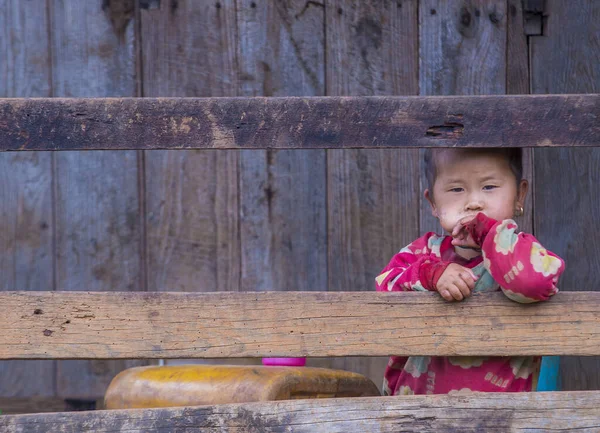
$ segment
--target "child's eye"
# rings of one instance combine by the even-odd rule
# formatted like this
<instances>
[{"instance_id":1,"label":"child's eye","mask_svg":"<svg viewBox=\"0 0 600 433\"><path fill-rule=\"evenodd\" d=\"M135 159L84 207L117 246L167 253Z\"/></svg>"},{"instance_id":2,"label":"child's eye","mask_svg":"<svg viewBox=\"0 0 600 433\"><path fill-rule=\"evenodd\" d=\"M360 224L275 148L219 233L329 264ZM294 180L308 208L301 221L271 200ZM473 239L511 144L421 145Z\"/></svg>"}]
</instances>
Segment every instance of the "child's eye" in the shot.
<instances>
[{"instance_id":1,"label":"child's eye","mask_svg":"<svg viewBox=\"0 0 600 433\"><path fill-rule=\"evenodd\" d=\"M482 188L485 190L492 190L498 187L495 185L487 185Z\"/></svg>"},{"instance_id":2,"label":"child's eye","mask_svg":"<svg viewBox=\"0 0 600 433\"><path fill-rule=\"evenodd\" d=\"M459 187L457 187L449 189L450 192L453 192L458 193L463 191L463 188Z\"/></svg>"}]
</instances>

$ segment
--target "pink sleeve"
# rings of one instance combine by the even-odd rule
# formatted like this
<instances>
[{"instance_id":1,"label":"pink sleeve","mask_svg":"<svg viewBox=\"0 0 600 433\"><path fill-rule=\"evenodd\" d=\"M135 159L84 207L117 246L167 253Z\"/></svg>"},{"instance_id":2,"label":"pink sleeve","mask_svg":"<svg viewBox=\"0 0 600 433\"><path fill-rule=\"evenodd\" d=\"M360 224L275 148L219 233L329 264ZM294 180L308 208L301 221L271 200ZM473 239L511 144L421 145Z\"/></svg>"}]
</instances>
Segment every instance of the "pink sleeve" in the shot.
<instances>
[{"instance_id":1,"label":"pink sleeve","mask_svg":"<svg viewBox=\"0 0 600 433\"><path fill-rule=\"evenodd\" d=\"M558 279L564 270L564 261L555 254L545 249L534 236L524 233L517 233L517 226L515 222L509 219L499 222L489 218L480 213L466 228L477 243L481 245L485 267L504 292L506 296L515 301L523 303L528 303L546 300L558 291L557 285Z\"/></svg>"},{"instance_id":2,"label":"pink sleeve","mask_svg":"<svg viewBox=\"0 0 600 433\"><path fill-rule=\"evenodd\" d=\"M426 235L418 239L403 249L391 259L388 265L384 268L376 279L376 291L435 291L435 284L449 263L442 261L431 252L428 247L429 239L436 234L428 232Z\"/></svg>"}]
</instances>

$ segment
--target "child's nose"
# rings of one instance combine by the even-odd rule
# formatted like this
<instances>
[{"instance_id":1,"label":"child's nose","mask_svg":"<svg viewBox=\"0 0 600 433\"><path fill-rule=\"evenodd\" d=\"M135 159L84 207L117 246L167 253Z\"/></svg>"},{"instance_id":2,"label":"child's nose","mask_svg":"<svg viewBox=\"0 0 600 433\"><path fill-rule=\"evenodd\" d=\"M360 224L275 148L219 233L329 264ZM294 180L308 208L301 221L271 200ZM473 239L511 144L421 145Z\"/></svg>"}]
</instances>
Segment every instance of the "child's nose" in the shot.
<instances>
[{"instance_id":1,"label":"child's nose","mask_svg":"<svg viewBox=\"0 0 600 433\"><path fill-rule=\"evenodd\" d=\"M466 204L465 209L469 211L480 210L482 210L484 206L483 200L477 195L470 195L468 199Z\"/></svg>"}]
</instances>

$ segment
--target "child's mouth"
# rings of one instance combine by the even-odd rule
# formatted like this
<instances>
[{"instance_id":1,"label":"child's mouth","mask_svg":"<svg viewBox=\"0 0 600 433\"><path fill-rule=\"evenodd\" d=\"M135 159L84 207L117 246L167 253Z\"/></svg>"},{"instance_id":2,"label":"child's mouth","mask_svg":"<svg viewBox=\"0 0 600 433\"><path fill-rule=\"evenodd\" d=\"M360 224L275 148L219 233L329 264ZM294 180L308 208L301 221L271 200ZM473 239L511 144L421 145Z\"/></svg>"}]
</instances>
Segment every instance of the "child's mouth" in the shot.
<instances>
[{"instance_id":1,"label":"child's mouth","mask_svg":"<svg viewBox=\"0 0 600 433\"><path fill-rule=\"evenodd\" d=\"M479 252L481 252L481 248L470 247L466 246L457 246L455 247L460 248L466 250L471 250Z\"/></svg>"}]
</instances>

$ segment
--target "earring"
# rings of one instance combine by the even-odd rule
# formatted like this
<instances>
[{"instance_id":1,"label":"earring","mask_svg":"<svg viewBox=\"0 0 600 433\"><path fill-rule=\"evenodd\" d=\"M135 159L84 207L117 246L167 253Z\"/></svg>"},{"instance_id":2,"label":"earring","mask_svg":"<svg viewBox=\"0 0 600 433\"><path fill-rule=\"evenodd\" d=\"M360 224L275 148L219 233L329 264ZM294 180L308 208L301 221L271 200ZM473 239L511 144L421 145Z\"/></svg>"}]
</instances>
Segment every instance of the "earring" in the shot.
<instances>
[{"instance_id":1,"label":"earring","mask_svg":"<svg viewBox=\"0 0 600 433\"><path fill-rule=\"evenodd\" d=\"M516 208L515 213L516 216L520 216L519 217L524 215L524 210L522 206L518 206L520 207Z\"/></svg>"}]
</instances>

